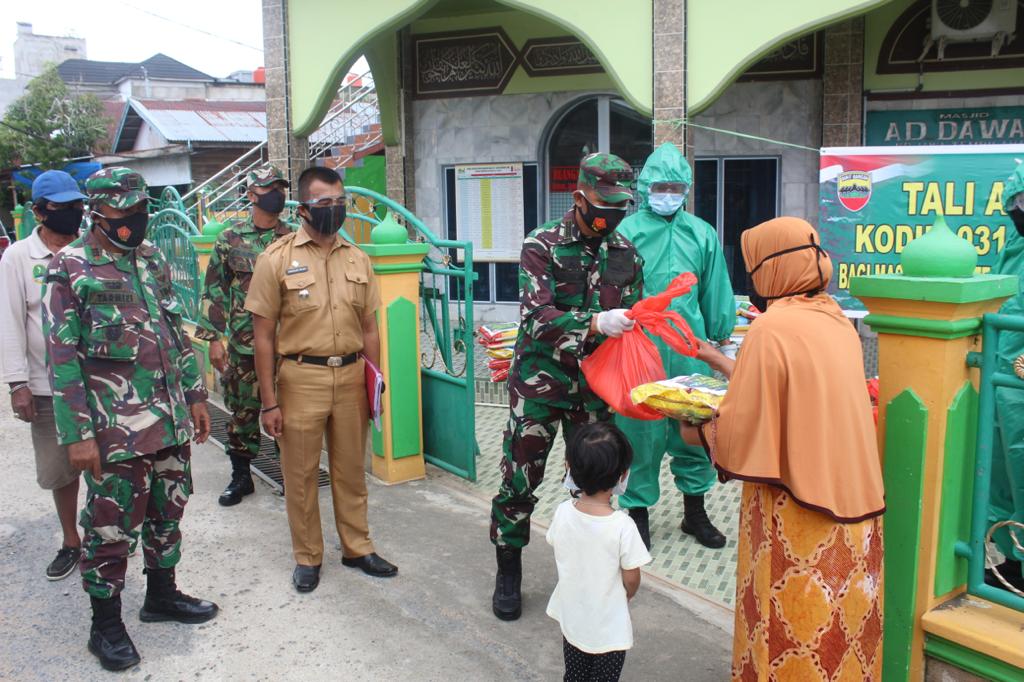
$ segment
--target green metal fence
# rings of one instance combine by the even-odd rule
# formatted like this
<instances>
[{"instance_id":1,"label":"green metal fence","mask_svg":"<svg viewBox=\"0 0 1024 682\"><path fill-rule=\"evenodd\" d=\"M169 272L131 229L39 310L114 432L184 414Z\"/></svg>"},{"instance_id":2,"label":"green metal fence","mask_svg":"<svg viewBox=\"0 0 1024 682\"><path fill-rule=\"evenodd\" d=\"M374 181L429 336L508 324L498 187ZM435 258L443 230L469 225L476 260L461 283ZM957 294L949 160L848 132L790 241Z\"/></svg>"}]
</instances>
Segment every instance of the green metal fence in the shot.
<instances>
[{"instance_id":1,"label":"green metal fence","mask_svg":"<svg viewBox=\"0 0 1024 682\"><path fill-rule=\"evenodd\" d=\"M956 555L968 561L967 593L1024 612L1024 598L1008 591L985 584L986 543L990 532L988 511L991 485L993 450L996 432L995 413L996 388L1024 390L1024 382L1014 375L999 371L997 352L999 336L1002 332L1024 332L1024 317L995 314L986 314L983 318L982 352L968 354L968 365L981 368L980 392L978 407L977 442L975 459L970 535L968 540L957 542L955 548Z\"/></svg>"},{"instance_id":2,"label":"green metal fence","mask_svg":"<svg viewBox=\"0 0 1024 682\"><path fill-rule=\"evenodd\" d=\"M184 309L184 319L195 323L199 316L202 285L197 253L191 237L199 234L195 225L186 214L175 208L165 208L151 215L149 224L147 237L161 252L168 263L174 289Z\"/></svg>"}]
</instances>

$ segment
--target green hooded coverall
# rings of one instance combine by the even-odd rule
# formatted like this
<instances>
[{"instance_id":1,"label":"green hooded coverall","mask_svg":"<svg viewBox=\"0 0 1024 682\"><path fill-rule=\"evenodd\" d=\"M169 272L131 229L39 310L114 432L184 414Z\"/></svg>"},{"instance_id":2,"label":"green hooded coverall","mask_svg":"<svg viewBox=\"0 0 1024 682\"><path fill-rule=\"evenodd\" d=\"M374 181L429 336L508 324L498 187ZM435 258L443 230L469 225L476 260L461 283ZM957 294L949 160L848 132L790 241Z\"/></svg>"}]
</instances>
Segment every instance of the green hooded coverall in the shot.
<instances>
[{"instance_id":1,"label":"green hooded coverall","mask_svg":"<svg viewBox=\"0 0 1024 682\"><path fill-rule=\"evenodd\" d=\"M632 242L644 260L644 292L646 297L664 291L672 279L682 272L693 272L699 281L690 294L673 300L670 308L681 314L699 339L727 340L733 331L736 315L735 300L723 252L715 228L681 208L674 215L663 217L652 210L649 203L650 186L663 181L692 185L692 172L685 158L674 144L664 143L648 158L638 179L639 211L622 222L618 232ZM667 419L645 421L616 416L616 423L626 434L635 451L626 493L618 498L621 508L653 507L660 497L659 473L665 453L671 456L670 466L677 488L686 495L702 496L714 485L717 475L703 449L686 445L680 437L677 421ZM704 362L677 354L659 339L654 338L669 377L697 373L709 375L713 372Z\"/></svg>"},{"instance_id":2,"label":"green hooded coverall","mask_svg":"<svg viewBox=\"0 0 1024 682\"><path fill-rule=\"evenodd\" d=\"M1008 520L1024 523L1024 390L1009 388L996 388L996 432L993 447L989 509L989 525ZM1011 223L1007 228L1005 246L992 270L993 274L1016 275L1024 281L1024 239ZM997 348L998 371L1014 375L1013 363L1024 351L1024 332L1001 331ZM1009 214L1015 195L1024 191L1024 164L1020 164L1006 183L1003 190L1004 210ZM993 533L993 538L1002 553L1010 560L1024 561L1024 553L1016 550L1006 526ZM1019 288L1018 293L1003 304L999 312L1005 315L1024 316L1024 292ZM1015 534L1019 541L1024 545L1024 530L1016 529Z\"/></svg>"}]
</instances>

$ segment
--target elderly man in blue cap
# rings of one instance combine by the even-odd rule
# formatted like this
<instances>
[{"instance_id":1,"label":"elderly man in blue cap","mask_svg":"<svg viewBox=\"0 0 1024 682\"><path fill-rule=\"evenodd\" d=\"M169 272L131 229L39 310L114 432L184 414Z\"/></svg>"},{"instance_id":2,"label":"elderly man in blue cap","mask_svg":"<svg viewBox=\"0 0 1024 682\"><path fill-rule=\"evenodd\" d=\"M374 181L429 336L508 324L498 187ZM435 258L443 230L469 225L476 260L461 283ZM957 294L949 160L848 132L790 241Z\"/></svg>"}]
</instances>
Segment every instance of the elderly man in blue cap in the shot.
<instances>
[{"instance_id":1,"label":"elderly man in blue cap","mask_svg":"<svg viewBox=\"0 0 1024 682\"><path fill-rule=\"evenodd\" d=\"M8 248L0 261L0 363L3 381L9 385L12 409L18 418L30 424L39 487L52 492L63 535L62 546L46 570L48 580L60 580L71 574L79 563L81 541L76 525L76 516L80 473L70 465L66 447L57 444L52 396L45 363L45 345L42 332L41 302L42 286L49 262L55 253L77 238L83 215L85 197L72 177L64 171L49 170L39 175L32 185L32 208L38 227L29 235Z\"/></svg>"}]
</instances>

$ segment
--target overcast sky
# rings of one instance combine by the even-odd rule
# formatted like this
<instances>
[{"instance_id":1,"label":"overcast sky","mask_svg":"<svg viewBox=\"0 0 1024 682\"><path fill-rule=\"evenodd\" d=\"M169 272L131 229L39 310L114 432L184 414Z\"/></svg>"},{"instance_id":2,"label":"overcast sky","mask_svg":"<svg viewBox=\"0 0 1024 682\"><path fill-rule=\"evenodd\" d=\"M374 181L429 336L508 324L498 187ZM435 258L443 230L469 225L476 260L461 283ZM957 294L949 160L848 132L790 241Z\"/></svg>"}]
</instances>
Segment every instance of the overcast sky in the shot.
<instances>
[{"instance_id":1,"label":"overcast sky","mask_svg":"<svg viewBox=\"0 0 1024 682\"><path fill-rule=\"evenodd\" d=\"M236 70L251 70L263 64L261 0L176 0L172 2L151 0L30 0L22 2L0 0L4 7L0 29L0 78L14 77L13 49L17 22L31 22L35 34L76 36L86 39L87 57L93 60L138 62L160 52L215 77L224 77Z\"/></svg>"}]
</instances>

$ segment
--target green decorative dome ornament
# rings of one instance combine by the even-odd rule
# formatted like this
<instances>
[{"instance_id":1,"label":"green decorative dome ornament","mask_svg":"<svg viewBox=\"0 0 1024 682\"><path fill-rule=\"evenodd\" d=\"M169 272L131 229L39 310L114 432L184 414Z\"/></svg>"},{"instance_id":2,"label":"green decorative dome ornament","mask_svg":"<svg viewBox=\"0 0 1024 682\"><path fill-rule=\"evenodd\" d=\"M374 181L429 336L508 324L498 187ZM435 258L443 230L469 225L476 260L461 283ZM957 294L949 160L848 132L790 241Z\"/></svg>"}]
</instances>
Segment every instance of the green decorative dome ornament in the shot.
<instances>
[{"instance_id":1,"label":"green decorative dome ornament","mask_svg":"<svg viewBox=\"0 0 1024 682\"><path fill-rule=\"evenodd\" d=\"M220 234L223 230L227 228L227 223L221 222L214 219L204 222L202 229L202 235L210 237L215 237Z\"/></svg>"},{"instance_id":2,"label":"green decorative dome ornament","mask_svg":"<svg viewBox=\"0 0 1024 682\"><path fill-rule=\"evenodd\" d=\"M396 222L389 211L385 216L371 231L370 239L372 244L381 245L405 244L408 240L408 233L405 227Z\"/></svg>"},{"instance_id":3,"label":"green decorative dome ornament","mask_svg":"<svg viewBox=\"0 0 1024 682\"><path fill-rule=\"evenodd\" d=\"M977 265L978 256L975 248L972 244L953 233L946 223L944 216L939 215L930 231L912 241L906 246L901 255L902 270L905 275L913 277L933 277L966 278L973 276Z\"/></svg>"}]
</instances>

